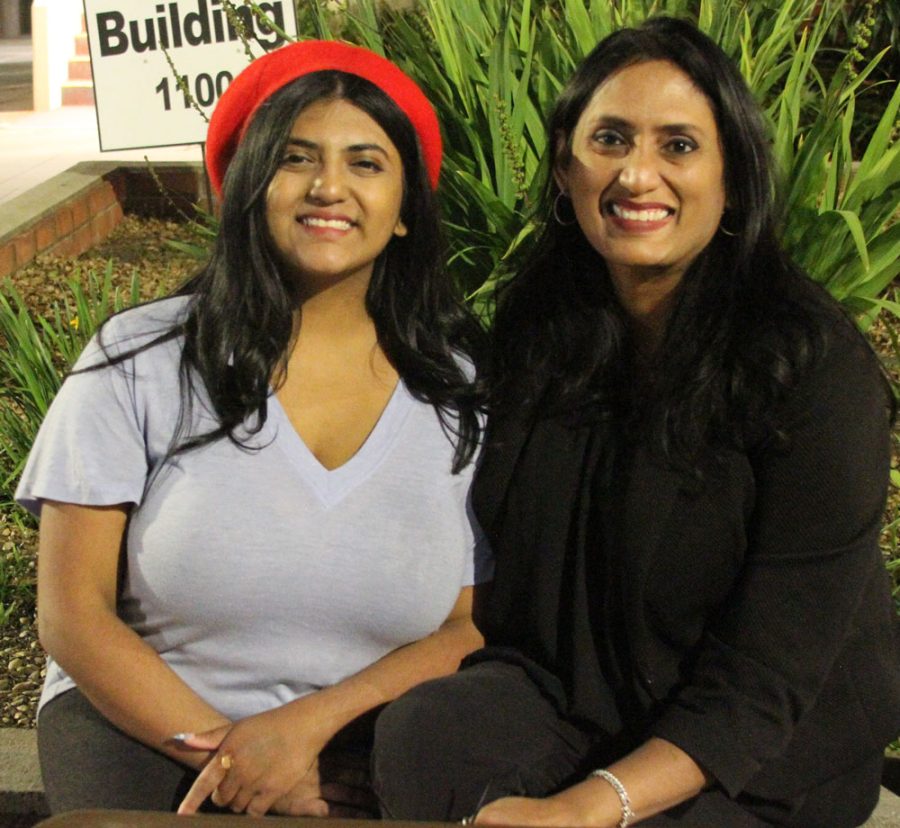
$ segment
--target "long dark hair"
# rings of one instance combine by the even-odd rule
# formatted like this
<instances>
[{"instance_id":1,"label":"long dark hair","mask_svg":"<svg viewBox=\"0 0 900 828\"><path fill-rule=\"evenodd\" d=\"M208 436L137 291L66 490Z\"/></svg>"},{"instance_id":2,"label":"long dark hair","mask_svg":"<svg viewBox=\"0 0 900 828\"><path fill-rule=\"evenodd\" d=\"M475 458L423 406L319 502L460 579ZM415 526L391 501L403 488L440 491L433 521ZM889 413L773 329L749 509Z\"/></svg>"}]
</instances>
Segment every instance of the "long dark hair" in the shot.
<instances>
[{"instance_id":1,"label":"long dark hair","mask_svg":"<svg viewBox=\"0 0 900 828\"><path fill-rule=\"evenodd\" d=\"M481 396L476 371L482 352L483 331L456 294L444 268L442 236L438 209L412 123L389 97L371 82L352 74L330 70L306 74L279 90L258 107L224 177L219 231L208 264L178 293L191 295L185 322L153 342L183 334L182 377L182 416L178 431L185 431L193 386L199 378L218 418L218 427L206 434L179 434L177 451L189 450L225 437L243 446L249 435L257 433L266 420L270 383L283 377L301 297L295 281L284 274L266 228L266 191L278 168L295 119L306 107L319 100L344 99L374 118L395 145L403 162L404 196L400 215L408 231L404 237L394 237L377 259L366 297L366 307L375 324L379 344L414 396L435 406L444 428L455 440L454 472L471 460L479 441Z\"/></svg>"},{"instance_id":2,"label":"long dark hair","mask_svg":"<svg viewBox=\"0 0 900 828\"><path fill-rule=\"evenodd\" d=\"M779 221L775 178L762 116L738 70L717 45L688 22L662 16L604 38L584 60L560 96L546 126L556 165L564 168L570 159L572 132L597 87L619 69L645 61L664 60L680 68L706 96L714 114L723 151L727 207L718 233L689 267L679 285L663 341L649 370L637 376L630 323L614 292L605 263L575 223L554 217L554 205L560 191L549 170L537 218L541 227L532 246L519 255L517 272L500 290L495 321L494 404L498 410L530 408L540 413L579 412L590 416L618 414L617 422L635 423L670 462L697 470L697 452L703 445L745 443L748 436L786 438L784 424L778 421L778 405L823 347L822 313L834 303L791 264L781 247L775 229Z\"/></svg>"}]
</instances>

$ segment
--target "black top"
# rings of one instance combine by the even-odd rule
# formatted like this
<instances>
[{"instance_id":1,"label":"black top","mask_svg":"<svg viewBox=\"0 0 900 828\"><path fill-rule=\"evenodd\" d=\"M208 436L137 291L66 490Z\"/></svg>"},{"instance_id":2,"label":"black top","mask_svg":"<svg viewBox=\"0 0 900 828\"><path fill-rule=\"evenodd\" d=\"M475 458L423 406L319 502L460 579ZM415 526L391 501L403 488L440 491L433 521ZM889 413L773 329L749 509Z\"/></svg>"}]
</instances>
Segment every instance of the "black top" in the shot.
<instances>
[{"instance_id":1,"label":"black top","mask_svg":"<svg viewBox=\"0 0 900 828\"><path fill-rule=\"evenodd\" d=\"M729 794L787 801L872 759L900 730L900 635L878 543L889 465L889 434L885 390L874 358L847 322L830 328L824 354L791 396L786 416L792 427L789 451L766 445L727 451L699 489L640 445L624 450L625 441L611 439L608 424L515 415L494 420L473 495L476 512L494 548L497 566L493 592L480 623L489 648L512 648L534 661L563 711L593 730L615 758L653 734L677 744L709 771Z\"/></svg>"}]
</instances>

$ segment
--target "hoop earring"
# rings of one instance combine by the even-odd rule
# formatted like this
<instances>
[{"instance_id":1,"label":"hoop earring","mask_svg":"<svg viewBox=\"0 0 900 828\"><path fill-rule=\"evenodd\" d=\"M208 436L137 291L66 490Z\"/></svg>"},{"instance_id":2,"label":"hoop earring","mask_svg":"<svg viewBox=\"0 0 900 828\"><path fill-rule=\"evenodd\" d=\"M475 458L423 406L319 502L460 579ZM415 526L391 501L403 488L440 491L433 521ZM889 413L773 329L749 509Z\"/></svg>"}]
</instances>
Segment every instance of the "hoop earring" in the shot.
<instances>
[{"instance_id":1,"label":"hoop earring","mask_svg":"<svg viewBox=\"0 0 900 828\"><path fill-rule=\"evenodd\" d=\"M740 232L735 232L727 229L720 218L720 223L717 229L724 235L731 237L736 237L740 235ZM723 216L724 219L724 213Z\"/></svg>"},{"instance_id":2,"label":"hoop earring","mask_svg":"<svg viewBox=\"0 0 900 828\"><path fill-rule=\"evenodd\" d=\"M577 219L574 215L574 208L573 211L573 218L568 221L563 220L560 214L559 206L561 198L569 198L561 190L554 199L552 211L554 218L559 225L565 227L572 226L577 223Z\"/></svg>"}]
</instances>

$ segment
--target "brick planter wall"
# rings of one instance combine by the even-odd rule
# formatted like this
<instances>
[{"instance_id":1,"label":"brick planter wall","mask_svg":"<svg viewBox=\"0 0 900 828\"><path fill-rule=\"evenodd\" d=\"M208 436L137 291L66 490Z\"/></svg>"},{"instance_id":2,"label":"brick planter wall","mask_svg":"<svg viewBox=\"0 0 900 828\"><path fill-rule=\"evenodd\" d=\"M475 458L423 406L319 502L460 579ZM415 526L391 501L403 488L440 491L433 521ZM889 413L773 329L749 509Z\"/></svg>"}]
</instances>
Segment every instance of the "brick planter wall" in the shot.
<instances>
[{"instance_id":1,"label":"brick planter wall","mask_svg":"<svg viewBox=\"0 0 900 828\"><path fill-rule=\"evenodd\" d=\"M85 252L109 236L125 213L175 217L179 214L192 216L194 205L205 205L203 176L199 165L185 162L154 164L151 172L145 165L130 165L113 162L84 162L4 204L0 221L0 279L6 277L44 253L63 256L72 256Z\"/></svg>"}]
</instances>

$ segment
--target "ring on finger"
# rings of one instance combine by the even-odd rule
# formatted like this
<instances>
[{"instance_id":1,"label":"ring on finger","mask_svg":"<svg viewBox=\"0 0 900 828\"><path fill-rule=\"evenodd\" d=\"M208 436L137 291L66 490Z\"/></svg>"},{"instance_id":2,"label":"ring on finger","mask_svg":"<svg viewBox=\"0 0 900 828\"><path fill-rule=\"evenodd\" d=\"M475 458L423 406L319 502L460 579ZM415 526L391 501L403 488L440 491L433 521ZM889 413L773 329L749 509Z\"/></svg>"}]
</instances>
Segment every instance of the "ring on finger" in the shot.
<instances>
[{"instance_id":1,"label":"ring on finger","mask_svg":"<svg viewBox=\"0 0 900 828\"><path fill-rule=\"evenodd\" d=\"M220 763L221 767L227 771L231 769L234 763L233 758L230 754L222 754L220 757Z\"/></svg>"}]
</instances>

